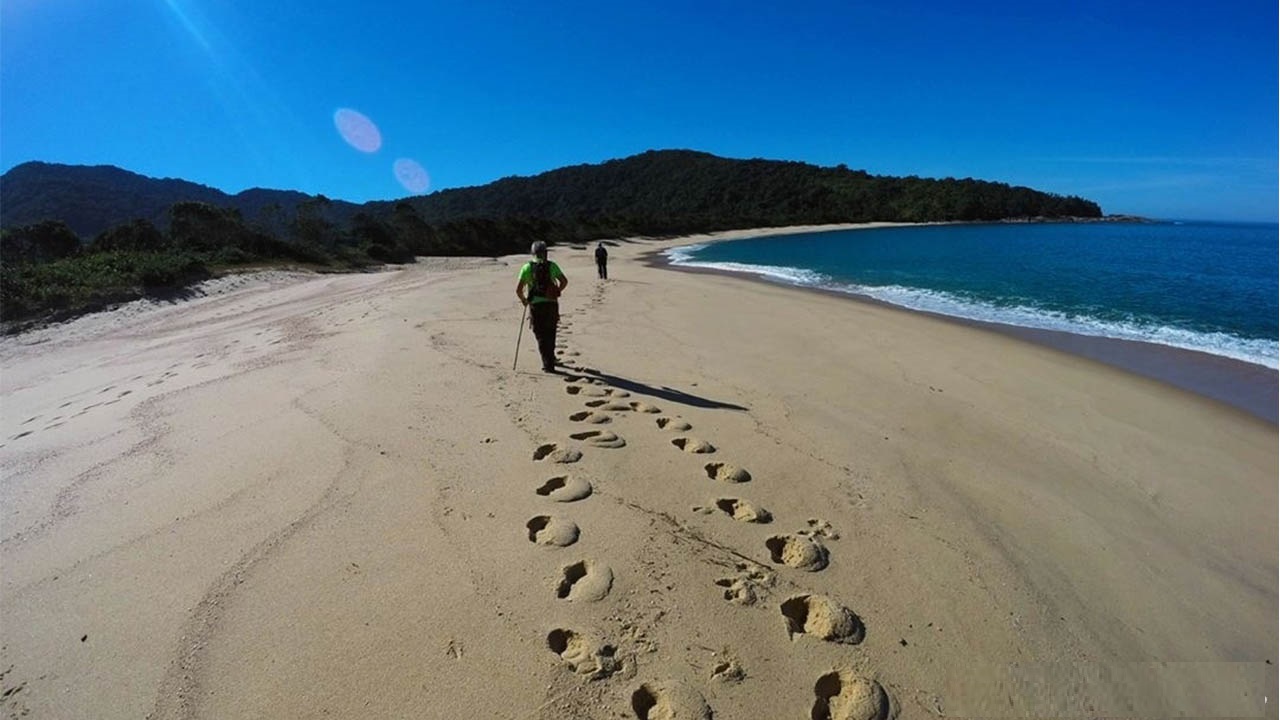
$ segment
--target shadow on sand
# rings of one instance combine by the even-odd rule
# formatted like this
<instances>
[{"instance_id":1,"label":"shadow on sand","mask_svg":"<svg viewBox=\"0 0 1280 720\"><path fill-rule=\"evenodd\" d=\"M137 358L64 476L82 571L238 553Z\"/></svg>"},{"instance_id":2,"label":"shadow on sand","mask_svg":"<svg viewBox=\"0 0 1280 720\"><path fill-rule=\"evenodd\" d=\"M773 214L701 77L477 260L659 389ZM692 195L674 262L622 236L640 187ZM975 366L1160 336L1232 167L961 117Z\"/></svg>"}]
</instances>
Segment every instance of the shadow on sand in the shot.
<instances>
[{"instance_id":1,"label":"shadow on sand","mask_svg":"<svg viewBox=\"0 0 1280 720\"><path fill-rule=\"evenodd\" d=\"M557 368L566 376L578 375L602 380L610 386L636 394L649 396L671 402L701 408L746 411L749 409L739 405L710 399L664 386L656 387L589 368Z\"/></svg>"}]
</instances>

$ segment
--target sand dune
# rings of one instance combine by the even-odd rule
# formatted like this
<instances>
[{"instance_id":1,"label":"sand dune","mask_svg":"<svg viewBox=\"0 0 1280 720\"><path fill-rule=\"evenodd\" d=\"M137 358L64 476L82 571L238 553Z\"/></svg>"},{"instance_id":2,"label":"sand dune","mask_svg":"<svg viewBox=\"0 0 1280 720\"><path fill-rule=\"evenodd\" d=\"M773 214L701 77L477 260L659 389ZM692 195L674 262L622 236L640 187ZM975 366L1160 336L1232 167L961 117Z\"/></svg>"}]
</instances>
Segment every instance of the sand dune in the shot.
<instances>
[{"instance_id":1,"label":"sand dune","mask_svg":"<svg viewBox=\"0 0 1280 720\"><path fill-rule=\"evenodd\" d=\"M611 281L597 282L589 248L552 250L571 280L562 304L561 374L543 375L526 329L517 370L510 370L521 311L511 290L520 259L435 261L375 274L244 278L177 305L138 305L2 341L0 590L3 705L8 716L87 718L392 717L559 718L864 718L960 716L1276 716L1277 560L1277 428L1225 406L1082 359L956 323L746 280L649 268L638 258L665 243L634 240L611 250Z\"/></svg>"}]
</instances>

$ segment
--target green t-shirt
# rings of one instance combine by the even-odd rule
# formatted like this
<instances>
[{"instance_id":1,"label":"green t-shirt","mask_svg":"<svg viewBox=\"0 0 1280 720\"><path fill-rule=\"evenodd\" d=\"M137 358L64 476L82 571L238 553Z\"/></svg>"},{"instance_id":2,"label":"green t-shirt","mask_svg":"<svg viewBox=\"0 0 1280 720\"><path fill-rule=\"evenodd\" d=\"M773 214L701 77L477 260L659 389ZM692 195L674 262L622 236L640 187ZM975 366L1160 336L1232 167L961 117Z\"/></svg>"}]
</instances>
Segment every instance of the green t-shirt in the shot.
<instances>
[{"instance_id":1,"label":"green t-shirt","mask_svg":"<svg viewBox=\"0 0 1280 720\"><path fill-rule=\"evenodd\" d=\"M524 264L519 273L519 281L531 288L534 280L534 265L536 261L529 261ZM550 265L550 276L553 283L558 279L565 277L558 265L554 261L546 260ZM547 297L530 295L530 303L556 302L556 299Z\"/></svg>"}]
</instances>

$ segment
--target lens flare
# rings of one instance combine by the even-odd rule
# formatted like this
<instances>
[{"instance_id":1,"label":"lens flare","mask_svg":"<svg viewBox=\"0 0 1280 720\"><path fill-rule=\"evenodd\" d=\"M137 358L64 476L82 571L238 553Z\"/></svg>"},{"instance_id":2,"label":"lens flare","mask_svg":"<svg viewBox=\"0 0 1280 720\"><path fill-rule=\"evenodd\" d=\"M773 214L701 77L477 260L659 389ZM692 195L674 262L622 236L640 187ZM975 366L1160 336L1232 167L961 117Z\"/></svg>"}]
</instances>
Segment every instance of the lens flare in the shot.
<instances>
[{"instance_id":1,"label":"lens flare","mask_svg":"<svg viewBox=\"0 0 1280 720\"><path fill-rule=\"evenodd\" d=\"M393 169L397 181L410 192L417 194L425 193L430 183L429 177L425 169L417 161L406 158L399 158L394 162Z\"/></svg>"},{"instance_id":2,"label":"lens flare","mask_svg":"<svg viewBox=\"0 0 1280 720\"><path fill-rule=\"evenodd\" d=\"M373 153L380 149L382 142L381 134L377 127L368 117L357 111L347 108L340 108L334 114L334 123L343 140L357 150L367 153Z\"/></svg>"}]
</instances>

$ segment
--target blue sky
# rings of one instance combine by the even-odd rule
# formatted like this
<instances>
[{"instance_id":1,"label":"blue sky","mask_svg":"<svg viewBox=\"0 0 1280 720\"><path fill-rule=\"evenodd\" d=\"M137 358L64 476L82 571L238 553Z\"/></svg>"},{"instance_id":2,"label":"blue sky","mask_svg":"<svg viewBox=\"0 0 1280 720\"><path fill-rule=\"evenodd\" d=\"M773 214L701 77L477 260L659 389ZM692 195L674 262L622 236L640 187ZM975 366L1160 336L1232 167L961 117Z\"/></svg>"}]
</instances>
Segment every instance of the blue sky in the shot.
<instances>
[{"instance_id":1,"label":"blue sky","mask_svg":"<svg viewBox=\"0 0 1280 720\"><path fill-rule=\"evenodd\" d=\"M1042 2L561 2L524 3L189 0L0 0L0 168L31 160L118 166L150 176L184 178L234 193L252 187L294 189L357 202L410 195L392 168L411 160L425 170L433 191L665 148L690 148L729 157L787 159L864 169L874 174L981 178L1096 199L1106 212L1177 218L1277 221L1277 8L1275 0ZM339 109L356 110L375 124L381 141L372 153L346 143L334 123Z\"/></svg>"}]
</instances>

